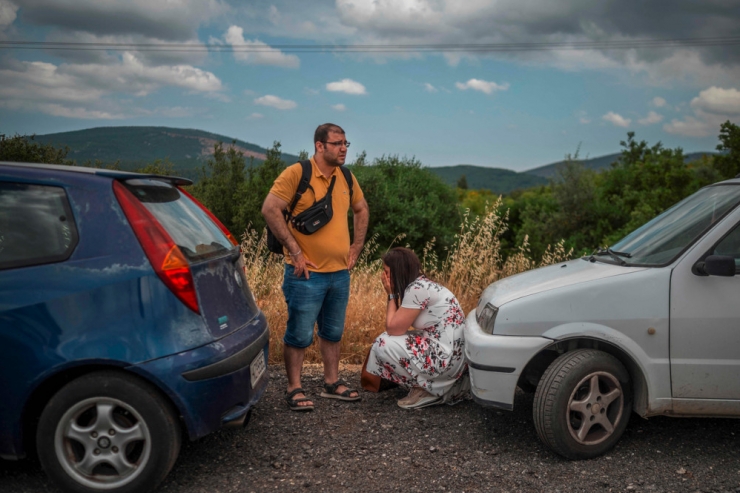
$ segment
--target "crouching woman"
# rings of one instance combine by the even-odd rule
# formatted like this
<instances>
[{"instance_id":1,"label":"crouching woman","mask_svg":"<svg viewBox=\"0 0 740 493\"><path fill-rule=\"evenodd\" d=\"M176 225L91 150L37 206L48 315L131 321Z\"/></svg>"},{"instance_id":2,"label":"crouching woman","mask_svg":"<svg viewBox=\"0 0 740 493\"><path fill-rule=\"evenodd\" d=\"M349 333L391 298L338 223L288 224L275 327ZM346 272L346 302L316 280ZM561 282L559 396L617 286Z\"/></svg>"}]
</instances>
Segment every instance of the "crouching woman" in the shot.
<instances>
[{"instance_id":1,"label":"crouching woman","mask_svg":"<svg viewBox=\"0 0 740 493\"><path fill-rule=\"evenodd\" d=\"M401 247L392 249L382 257L383 265L381 280L387 295L386 331L375 339L367 363L367 371L409 389L409 394L397 402L401 408L415 409L443 403L455 404L469 395L469 379L464 354L464 338L465 316L455 296L445 287L427 278L421 271L420 261L413 251Z\"/></svg>"}]
</instances>

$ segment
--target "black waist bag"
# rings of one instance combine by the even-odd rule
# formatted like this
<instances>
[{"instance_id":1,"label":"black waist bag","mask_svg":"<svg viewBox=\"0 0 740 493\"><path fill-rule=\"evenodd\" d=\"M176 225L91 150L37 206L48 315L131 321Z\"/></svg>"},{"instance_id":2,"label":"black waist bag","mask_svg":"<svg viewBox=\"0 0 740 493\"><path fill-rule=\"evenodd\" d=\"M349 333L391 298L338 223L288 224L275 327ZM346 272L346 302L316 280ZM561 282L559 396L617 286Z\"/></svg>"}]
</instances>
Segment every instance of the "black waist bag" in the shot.
<instances>
[{"instance_id":1,"label":"black waist bag","mask_svg":"<svg viewBox=\"0 0 740 493\"><path fill-rule=\"evenodd\" d=\"M321 200L315 201L313 205L299 214L289 218L289 219L295 230L304 235L311 235L328 223L333 218L332 197L332 193L336 177L332 177L327 193Z\"/></svg>"},{"instance_id":2,"label":"black waist bag","mask_svg":"<svg viewBox=\"0 0 740 493\"><path fill-rule=\"evenodd\" d=\"M283 212L284 217L286 222L291 222L297 231L308 236L330 221L333 215L331 196L334 183L333 177L326 197L315 202L313 206L295 217L292 217L292 212L299 200L308 188L314 189L310 186L312 167L310 160L299 161L302 167L302 176L291 203ZM269 252L283 254L283 245L267 226L267 244ZM353 179L350 171L341 165L340 169L348 185L351 202L353 194Z\"/></svg>"}]
</instances>

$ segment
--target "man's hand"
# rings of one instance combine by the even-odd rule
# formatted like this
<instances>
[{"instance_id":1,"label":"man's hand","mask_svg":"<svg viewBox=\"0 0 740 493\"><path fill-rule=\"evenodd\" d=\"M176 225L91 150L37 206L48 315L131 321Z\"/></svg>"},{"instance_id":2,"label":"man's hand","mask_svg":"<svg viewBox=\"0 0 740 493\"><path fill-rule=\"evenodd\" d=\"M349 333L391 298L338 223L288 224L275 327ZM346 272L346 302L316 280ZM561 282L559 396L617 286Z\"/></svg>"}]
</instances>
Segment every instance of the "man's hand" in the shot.
<instances>
[{"instance_id":1,"label":"man's hand","mask_svg":"<svg viewBox=\"0 0 740 493\"><path fill-rule=\"evenodd\" d=\"M368 205L365 199L362 199L351 206L353 211L354 236L352 245L350 247L348 258L348 269L351 270L355 265L363 247L369 219L369 210Z\"/></svg>"},{"instance_id":2,"label":"man's hand","mask_svg":"<svg viewBox=\"0 0 740 493\"><path fill-rule=\"evenodd\" d=\"M352 270L356 263L362 250L363 246L362 244L355 244L353 243L350 247L349 251L348 262L348 270Z\"/></svg>"},{"instance_id":3,"label":"man's hand","mask_svg":"<svg viewBox=\"0 0 740 493\"><path fill-rule=\"evenodd\" d=\"M316 264L315 264L304 256L302 252L297 255L291 255L291 261L294 268L294 273L296 277L300 277L304 275L306 279L309 279L309 272L306 266L310 266L314 268L317 268Z\"/></svg>"}]
</instances>

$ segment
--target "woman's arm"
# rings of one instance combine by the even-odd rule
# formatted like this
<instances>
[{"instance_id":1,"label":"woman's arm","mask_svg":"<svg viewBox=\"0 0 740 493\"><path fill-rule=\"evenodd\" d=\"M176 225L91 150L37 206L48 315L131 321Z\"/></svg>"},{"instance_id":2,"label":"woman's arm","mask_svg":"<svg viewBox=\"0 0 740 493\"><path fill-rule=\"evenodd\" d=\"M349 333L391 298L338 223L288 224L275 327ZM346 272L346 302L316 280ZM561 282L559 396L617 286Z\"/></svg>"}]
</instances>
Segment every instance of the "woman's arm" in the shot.
<instances>
[{"instance_id":1,"label":"woman's arm","mask_svg":"<svg viewBox=\"0 0 740 493\"><path fill-rule=\"evenodd\" d=\"M389 300L387 304L386 325L386 332L392 336L404 335L413 322L419 314L421 310L402 307L397 309L395 300Z\"/></svg>"},{"instance_id":2,"label":"woman's arm","mask_svg":"<svg viewBox=\"0 0 740 493\"><path fill-rule=\"evenodd\" d=\"M419 314L422 309L414 309L402 307L398 308L394 299L388 299L387 305L386 322L386 331L389 335L394 336L403 335L408 329ZM381 272L381 279L383 286L389 296L392 292L390 280L385 272Z\"/></svg>"}]
</instances>

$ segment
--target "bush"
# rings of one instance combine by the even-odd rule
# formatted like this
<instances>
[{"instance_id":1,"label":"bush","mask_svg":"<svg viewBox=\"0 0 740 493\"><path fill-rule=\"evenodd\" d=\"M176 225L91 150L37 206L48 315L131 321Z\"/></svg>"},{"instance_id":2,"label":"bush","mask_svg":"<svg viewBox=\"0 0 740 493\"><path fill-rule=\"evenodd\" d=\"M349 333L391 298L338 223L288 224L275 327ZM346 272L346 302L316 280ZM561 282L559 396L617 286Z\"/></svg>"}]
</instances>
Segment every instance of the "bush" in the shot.
<instances>
[{"instance_id":1,"label":"bush","mask_svg":"<svg viewBox=\"0 0 740 493\"><path fill-rule=\"evenodd\" d=\"M456 192L428 169L421 167L421 163L413 158L400 158L396 156L384 156L374 160L372 165L355 164L351 167L363 191L370 209L368 237L374 237L382 249L388 248L399 238L399 234L403 232L401 244L406 245L420 253L427 243L434 239L436 253L441 256L453 245L461 218L457 202Z\"/></svg>"},{"instance_id":2,"label":"bush","mask_svg":"<svg viewBox=\"0 0 740 493\"><path fill-rule=\"evenodd\" d=\"M43 144L35 142L33 134L31 137L26 136L16 135L12 137L0 134L0 161L70 165L74 164L72 160L66 159L69 152L69 147L57 148L50 144Z\"/></svg>"}]
</instances>

